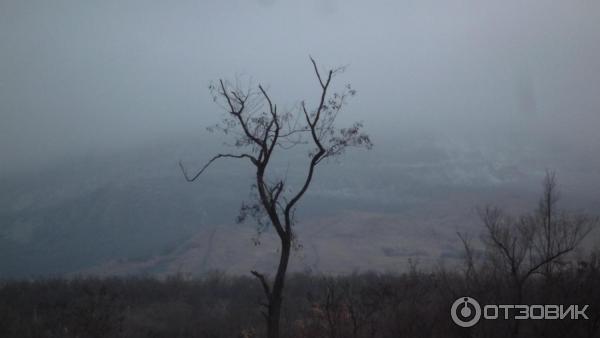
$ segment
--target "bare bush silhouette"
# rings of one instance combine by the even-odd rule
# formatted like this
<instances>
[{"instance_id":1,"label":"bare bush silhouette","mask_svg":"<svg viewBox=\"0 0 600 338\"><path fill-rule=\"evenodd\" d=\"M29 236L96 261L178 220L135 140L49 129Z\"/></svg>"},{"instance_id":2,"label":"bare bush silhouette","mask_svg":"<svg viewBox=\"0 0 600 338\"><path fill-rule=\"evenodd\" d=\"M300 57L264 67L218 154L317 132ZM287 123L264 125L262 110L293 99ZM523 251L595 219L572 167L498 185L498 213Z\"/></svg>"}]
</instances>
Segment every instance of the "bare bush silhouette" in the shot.
<instances>
[{"instance_id":1,"label":"bare bush silhouette","mask_svg":"<svg viewBox=\"0 0 600 338\"><path fill-rule=\"evenodd\" d=\"M543 192L536 209L532 212L515 217L508 214L499 208L489 206L480 210L480 216L485 227L486 232L483 238L486 246L488 257L494 271L508 277L508 282L514 292L512 300L513 304L522 304L524 300L524 290L525 284L533 275L538 274L550 278L564 263L563 259L572 252L598 223L598 219L590 217L584 214L569 212L558 208L559 194L555 172L547 172L543 182ZM465 239L461 236L465 248L468 271L468 276L472 275L473 263L473 255L472 250ZM515 320L512 335L517 337L519 329L519 322Z\"/></svg>"}]
</instances>

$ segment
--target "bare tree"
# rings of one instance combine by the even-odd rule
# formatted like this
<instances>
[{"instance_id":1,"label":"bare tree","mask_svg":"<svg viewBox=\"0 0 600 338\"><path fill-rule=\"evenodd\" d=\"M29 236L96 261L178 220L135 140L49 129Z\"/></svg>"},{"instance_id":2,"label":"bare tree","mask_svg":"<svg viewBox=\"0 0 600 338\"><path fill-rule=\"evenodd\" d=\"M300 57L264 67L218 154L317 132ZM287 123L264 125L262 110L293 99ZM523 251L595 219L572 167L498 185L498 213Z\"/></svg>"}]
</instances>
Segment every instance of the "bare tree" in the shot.
<instances>
[{"instance_id":1,"label":"bare tree","mask_svg":"<svg viewBox=\"0 0 600 338\"><path fill-rule=\"evenodd\" d=\"M538 273L549 277L557 265L562 259L576 248L598 222L597 218L591 218L582 214L571 213L557 209L558 196L556 176L553 172L547 172L543 182L544 191L535 211L516 218L505 213L497 207L487 207L479 212L487 231L484 240L487 245L492 262L508 272L515 291L515 305L523 302L523 292L526 281L533 275ZM513 337L518 334L518 321L516 321L513 331Z\"/></svg>"},{"instance_id":2,"label":"bare tree","mask_svg":"<svg viewBox=\"0 0 600 338\"><path fill-rule=\"evenodd\" d=\"M275 230L280 240L280 259L274 279L270 281L267 275L256 271L250 271L260 282L267 300L265 316L269 338L279 337L279 325L283 291L290 253L294 239L294 215L297 204L305 194L313 179L316 167L325 160L341 155L349 147L360 147L371 148L372 144L368 135L362 132L362 124L358 122L347 128L336 128L336 119L349 98L355 95L356 91L346 84L340 92L331 93L332 79L345 68L332 69L323 75L314 60L310 58L320 89L320 93L313 108L303 100L298 108L288 112L280 112L265 88L261 85L244 87L221 80L210 86L215 102L219 103L226 111L222 123L209 130L222 132L234 138L234 146L239 151L235 153L224 153L215 155L195 174L190 176L180 162L180 167L187 181L195 181L214 161L225 158L240 159L250 161L256 171L255 181L253 186L257 191L257 198L255 202L242 206L238 220L242 221L249 216ZM287 177L273 177L269 170L275 153L283 153L308 147L307 173L297 189L288 188Z\"/></svg>"}]
</instances>

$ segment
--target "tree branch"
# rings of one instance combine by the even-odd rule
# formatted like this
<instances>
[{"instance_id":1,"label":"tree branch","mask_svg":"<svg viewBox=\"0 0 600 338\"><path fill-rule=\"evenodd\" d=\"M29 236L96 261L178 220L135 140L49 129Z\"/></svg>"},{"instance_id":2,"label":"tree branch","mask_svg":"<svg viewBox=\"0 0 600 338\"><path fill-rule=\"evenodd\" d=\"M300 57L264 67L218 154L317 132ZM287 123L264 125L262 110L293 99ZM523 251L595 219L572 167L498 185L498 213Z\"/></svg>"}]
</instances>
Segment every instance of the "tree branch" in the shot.
<instances>
[{"instance_id":1,"label":"tree branch","mask_svg":"<svg viewBox=\"0 0 600 338\"><path fill-rule=\"evenodd\" d=\"M235 154L218 154L210 160L192 177L188 176L187 172L184 167L182 162L179 160L179 166L187 182L191 182L195 181L212 163L218 159L223 158L249 158L253 164L257 165L257 159L251 155L247 154L233 155Z\"/></svg>"},{"instance_id":2,"label":"tree branch","mask_svg":"<svg viewBox=\"0 0 600 338\"><path fill-rule=\"evenodd\" d=\"M322 88L325 88L325 84L324 84L320 75L320 73L318 69L317 65L315 61L312 57L313 56L309 56L310 59L317 77Z\"/></svg>"},{"instance_id":3,"label":"tree branch","mask_svg":"<svg viewBox=\"0 0 600 338\"><path fill-rule=\"evenodd\" d=\"M248 127L248 123L243 119L242 114L243 110L245 106L245 99L241 99L238 95L234 94L240 105L240 109L236 110L231 99L227 93L223 80L220 80L220 85L222 90L221 95L225 97L228 104L230 108L230 114L234 115L238 120L244 132L247 137L258 145L264 150L264 145L261 140L256 137L249 131Z\"/></svg>"},{"instance_id":4,"label":"tree branch","mask_svg":"<svg viewBox=\"0 0 600 338\"><path fill-rule=\"evenodd\" d=\"M271 295L270 289L268 284L264 275L254 270L252 270L251 273L253 275L258 279L263 287L263 289L268 300L270 299Z\"/></svg>"}]
</instances>

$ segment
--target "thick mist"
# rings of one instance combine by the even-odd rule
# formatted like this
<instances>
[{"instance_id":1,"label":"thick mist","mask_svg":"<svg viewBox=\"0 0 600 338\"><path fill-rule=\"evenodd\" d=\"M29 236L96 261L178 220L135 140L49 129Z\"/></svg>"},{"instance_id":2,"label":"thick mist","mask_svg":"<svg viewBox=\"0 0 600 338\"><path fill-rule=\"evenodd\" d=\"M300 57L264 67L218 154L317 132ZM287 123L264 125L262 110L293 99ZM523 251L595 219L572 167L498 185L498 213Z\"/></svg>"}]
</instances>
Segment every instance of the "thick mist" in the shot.
<instances>
[{"instance_id":1,"label":"thick mist","mask_svg":"<svg viewBox=\"0 0 600 338\"><path fill-rule=\"evenodd\" d=\"M324 66L349 65L339 82L351 82L360 95L348 106L346 117L365 121L375 141L392 142L398 133L411 132L440 135L472 144L536 143L559 148L565 153L590 153L598 150L600 140L598 134L600 98L597 94L600 83L600 4L593 1L453 1L316 1L298 2L273 0L251 1L182 1L175 3L136 1L4 1L0 6L0 175L25 169L33 170L68 159L126 149L200 133L217 119L219 110L212 102L207 89L208 82L221 77L250 76L268 86L274 98L291 109L302 99L313 100L317 89L307 56L312 55Z\"/></svg>"}]
</instances>

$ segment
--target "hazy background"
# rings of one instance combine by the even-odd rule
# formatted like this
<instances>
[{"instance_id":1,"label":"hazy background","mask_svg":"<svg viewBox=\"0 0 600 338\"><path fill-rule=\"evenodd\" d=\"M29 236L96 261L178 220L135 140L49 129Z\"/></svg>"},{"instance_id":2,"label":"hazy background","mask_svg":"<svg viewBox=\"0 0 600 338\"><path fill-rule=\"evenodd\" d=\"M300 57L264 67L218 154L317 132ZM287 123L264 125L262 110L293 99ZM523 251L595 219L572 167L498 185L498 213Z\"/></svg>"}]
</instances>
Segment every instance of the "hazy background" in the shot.
<instances>
[{"instance_id":1,"label":"hazy background","mask_svg":"<svg viewBox=\"0 0 600 338\"><path fill-rule=\"evenodd\" d=\"M545 168L559 171L566 206L596 212L600 201L600 94L600 1L288 1L272 0L250 1L0 1L0 276L74 273L91 269L102 273L203 271L229 265L232 272L244 273L257 264L269 265L275 254L267 239L258 249L252 245L253 225L233 226L235 215L251 181L249 167L226 164L215 167L204 180L193 185L183 183L176 164L179 159L198 166L221 146L204 129L218 120L221 111L212 101L207 88L210 80L248 76L267 86L278 105L292 109L302 98L314 103L318 89L307 55L312 55L323 67L350 66L337 80L339 85L350 82L359 91L339 123L362 119L376 146L373 151L352 153L340 163L325 165L303 207L305 248L295 266L323 271L350 271L355 268L393 269L405 262L405 256L420 256L432 262L457 256L456 229L469 229L476 235L479 230L473 207L492 202L522 210L533 206Z\"/></svg>"}]
</instances>

